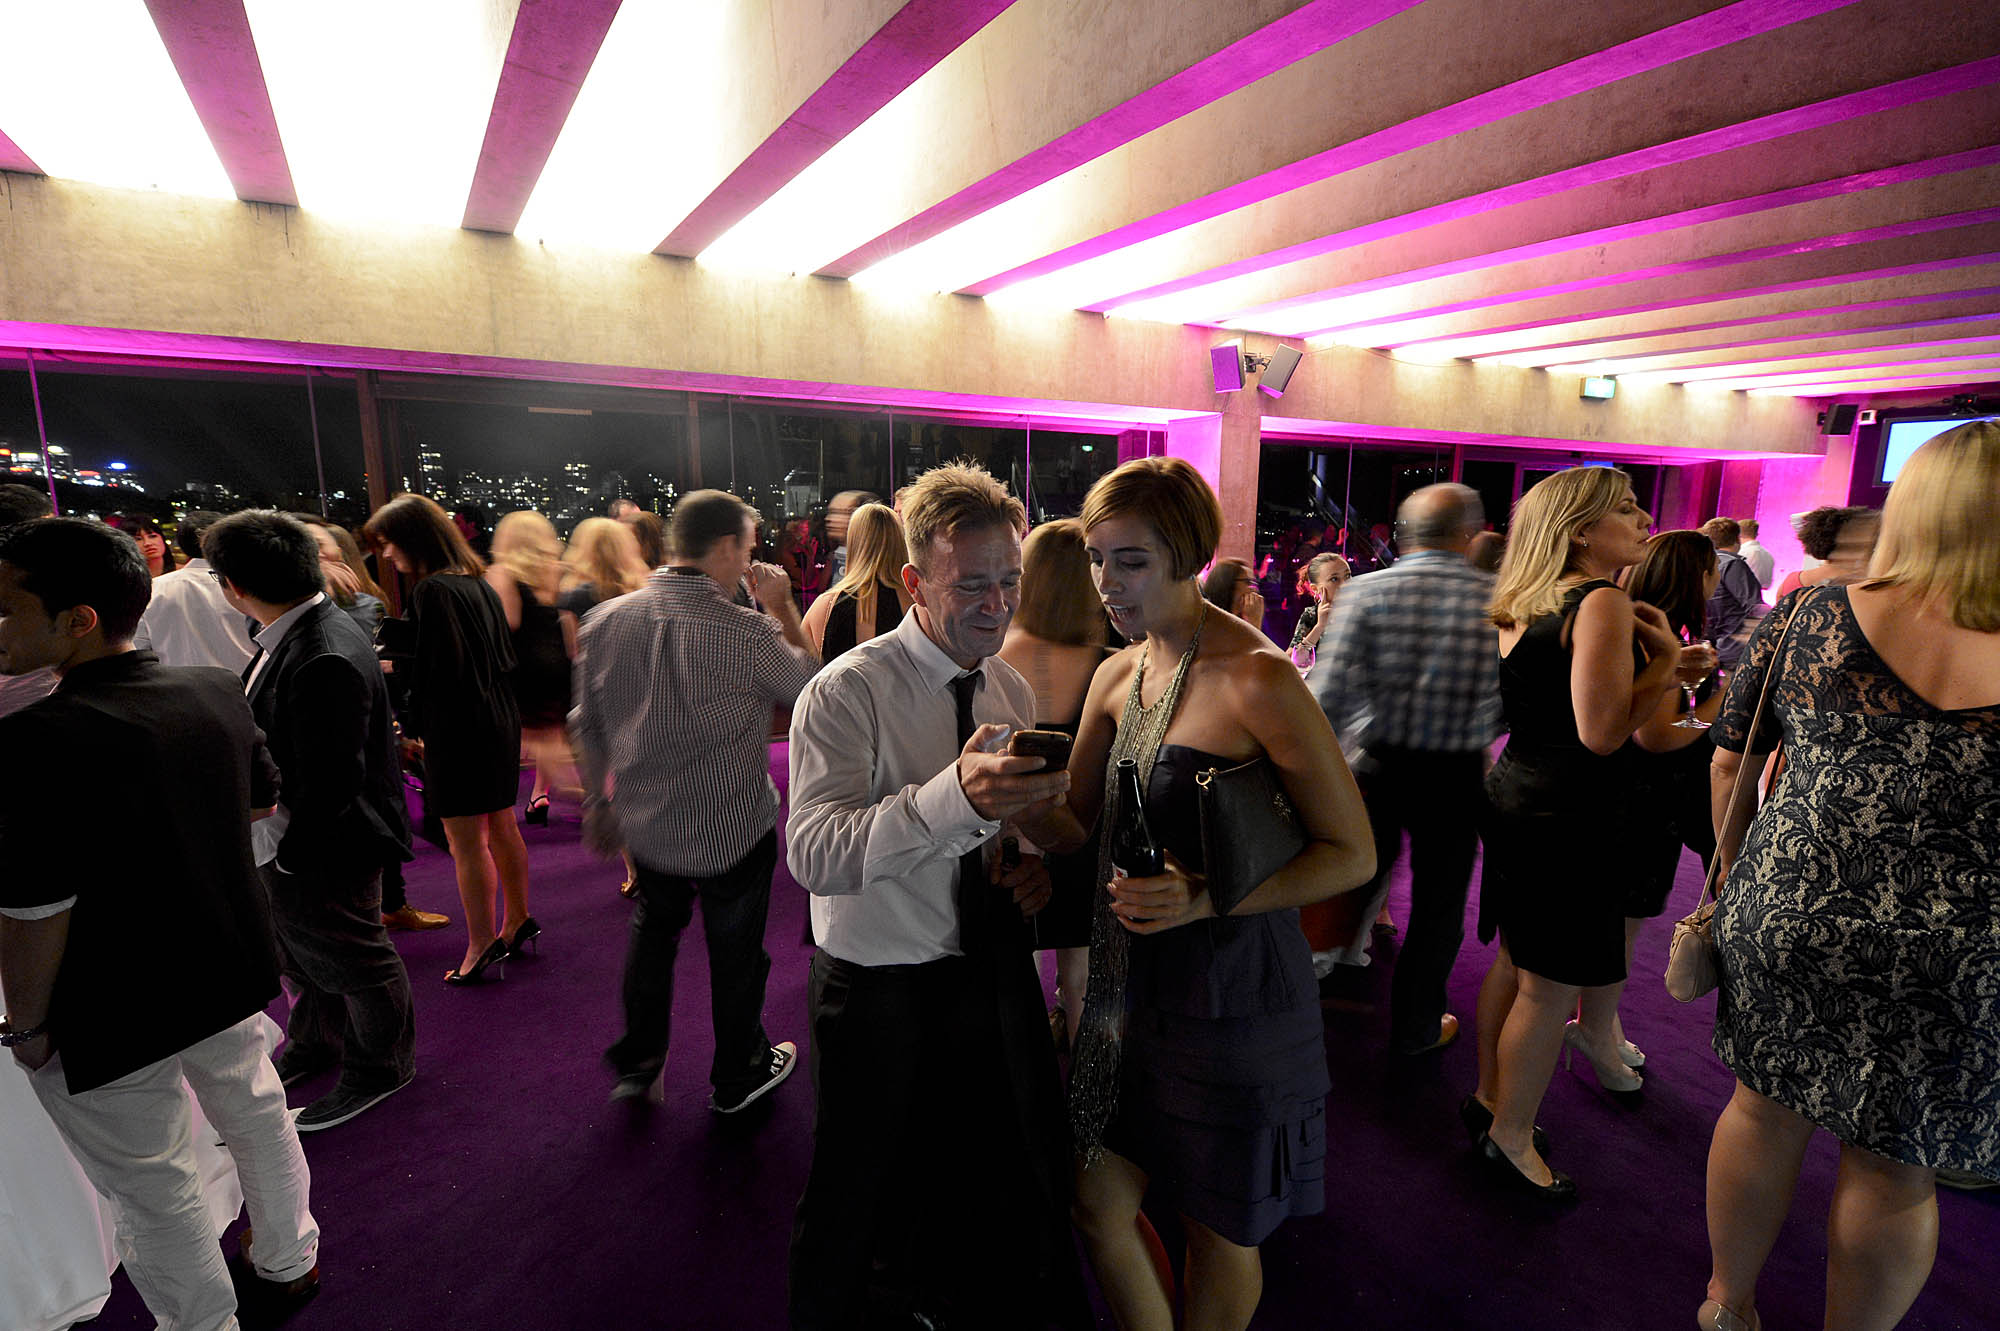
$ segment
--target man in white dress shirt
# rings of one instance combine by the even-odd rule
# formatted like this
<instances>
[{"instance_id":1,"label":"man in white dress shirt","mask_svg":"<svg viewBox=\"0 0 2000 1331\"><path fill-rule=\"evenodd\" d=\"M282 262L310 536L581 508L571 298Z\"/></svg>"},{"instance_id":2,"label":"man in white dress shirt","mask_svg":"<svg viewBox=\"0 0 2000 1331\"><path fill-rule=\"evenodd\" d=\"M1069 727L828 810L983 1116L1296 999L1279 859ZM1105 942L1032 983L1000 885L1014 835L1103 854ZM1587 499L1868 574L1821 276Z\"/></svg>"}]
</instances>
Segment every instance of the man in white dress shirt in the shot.
<instances>
[{"instance_id":1,"label":"man in white dress shirt","mask_svg":"<svg viewBox=\"0 0 2000 1331\"><path fill-rule=\"evenodd\" d=\"M816 1111L814 1156L791 1240L790 1315L794 1328L845 1328L888 1323L1019 1328L1088 1325L1067 1217L1070 1158L1055 1059L1023 919L1046 904L1051 888L1038 856L1004 868L995 847L1008 820L1038 812L1067 789L1067 773L1044 771L1041 759L1004 757L1007 733L1034 725L1034 690L996 655L1019 602L1023 506L983 470L963 464L926 472L905 494L904 515L912 562L902 574L915 606L900 626L831 662L802 692L793 718L787 852L792 874L809 889L816 943L809 990Z\"/></svg>"},{"instance_id":2,"label":"man in white dress shirt","mask_svg":"<svg viewBox=\"0 0 2000 1331\"><path fill-rule=\"evenodd\" d=\"M205 665L219 667L241 675L256 652L246 616L229 605L202 555L201 538L222 515L197 509L184 515L177 525L176 541L190 562L154 580L151 600L133 638L135 648L152 651L164 665L175 666Z\"/></svg>"},{"instance_id":3,"label":"man in white dress shirt","mask_svg":"<svg viewBox=\"0 0 2000 1331\"><path fill-rule=\"evenodd\" d=\"M1767 589L1772 587L1775 568L1775 556L1759 542L1760 526L1756 519L1746 518L1739 520L1738 524L1741 541L1738 552L1757 578L1761 588Z\"/></svg>"}]
</instances>

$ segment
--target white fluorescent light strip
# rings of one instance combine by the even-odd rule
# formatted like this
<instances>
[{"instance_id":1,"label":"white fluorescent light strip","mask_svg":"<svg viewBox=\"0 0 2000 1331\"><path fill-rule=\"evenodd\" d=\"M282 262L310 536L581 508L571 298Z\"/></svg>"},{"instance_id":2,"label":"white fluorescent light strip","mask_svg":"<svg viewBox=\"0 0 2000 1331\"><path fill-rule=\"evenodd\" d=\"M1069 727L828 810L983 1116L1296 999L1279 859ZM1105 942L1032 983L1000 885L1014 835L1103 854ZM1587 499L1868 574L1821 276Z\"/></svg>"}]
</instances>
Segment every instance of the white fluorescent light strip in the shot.
<instances>
[{"instance_id":1,"label":"white fluorescent light strip","mask_svg":"<svg viewBox=\"0 0 2000 1331\"><path fill-rule=\"evenodd\" d=\"M1858 393L1892 391L1906 389L1950 388L1962 385L1969 386L1989 381L1993 375L1975 376L1959 373L1860 380L1844 382L1826 382L1798 385L1756 387L1745 390L1750 396L1787 396L1805 398L1822 398L1854 395ZM1689 387L1696 389L1714 387L1710 384L1696 384Z\"/></svg>"},{"instance_id":2,"label":"white fluorescent light strip","mask_svg":"<svg viewBox=\"0 0 2000 1331\"><path fill-rule=\"evenodd\" d=\"M103 185L227 199L235 194L142 0L8 0L0 5L0 51L7 52L6 71L0 78L0 128L50 176Z\"/></svg>"},{"instance_id":3,"label":"white fluorescent light strip","mask_svg":"<svg viewBox=\"0 0 2000 1331\"><path fill-rule=\"evenodd\" d=\"M619 8L515 232L525 238L649 252L670 234L735 165L722 160L725 140L713 130L719 111L729 105L728 81L748 58L729 51L730 32L743 32L743 24L730 22L735 5L721 2L686 6L635 0Z\"/></svg>"},{"instance_id":4,"label":"white fluorescent light strip","mask_svg":"<svg viewBox=\"0 0 2000 1331\"><path fill-rule=\"evenodd\" d=\"M490 114L517 4L484 0L345 0L335 7L296 0L244 0L301 207L328 216L457 227L461 222Z\"/></svg>"},{"instance_id":5,"label":"white fluorescent light strip","mask_svg":"<svg viewBox=\"0 0 2000 1331\"><path fill-rule=\"evenodd\" d=\"M1964 338L1912 344L1881 344L1779 359L1760 359L1708 365L1675 367L1626 372L1631 379L1689 383L1713 379L1735 379L1763 373L1792 373L1820 375L1837 368L1865 368L1875 362L1853 358L1876 356L1915 356L1933 363L2000 356L2000 348L1980 344L1989 343L1991 338ZM1800 360L1833 361L1834 365L1800 365ZM1950 351L1951 347L1967 348L1961 351Z\"/></svg>"},{"instance_id":6,"label":"white fluorescent light strip","mask_svg":"<svg viewBox=\"0 0 2000 1331\"><path fill-rule=\"evenodd\" d=\"M1685 386L1691 388L1753 389L1763 387L1789 387L1800 384L1843 384L1852 380L1865 381L1884 378L1920 378L1928 376L1957 376L1969 382L1979 382L1993 377L1996 370L2000 370L2000 357L1985 357L1993 364L1953 367L1948 360L1943 359L1899 367L1861 364L1838 367L1825 367L1807 372L1753 375L1694 381Z\"/></svg>"}]
</instances>

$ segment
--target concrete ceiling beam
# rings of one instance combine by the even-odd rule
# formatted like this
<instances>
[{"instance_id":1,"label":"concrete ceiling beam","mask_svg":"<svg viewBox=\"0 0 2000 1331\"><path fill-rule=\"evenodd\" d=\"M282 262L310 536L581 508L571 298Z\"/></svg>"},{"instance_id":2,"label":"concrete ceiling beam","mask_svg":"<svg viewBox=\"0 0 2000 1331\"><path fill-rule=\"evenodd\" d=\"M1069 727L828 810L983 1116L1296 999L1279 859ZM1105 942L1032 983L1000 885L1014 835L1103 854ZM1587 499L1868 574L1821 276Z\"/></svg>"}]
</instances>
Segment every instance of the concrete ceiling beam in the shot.
<instances>
[{"instance_id":1,"label":"concrete ceiling beam","mask_svg":"<svg viewBox=\"0 0 2000 1331\"><path fill-rule=\"evenodd\" d=\"M520 0L461 224L468 229L508 233L514 230L619 7L620 0Z\"/></svg>"},{"instance_id":2,"label":"concrete ceiling beam","mask_svg":"<svg viewBox=\"0 0 2000 1331\"><path fill-rule=\"evenodd\" d=\"M243 0L145 0L153 23L237 197L250 202L297 205L298 199ZM17 169L8 165L0 151L0 169Z\"/></svg>"}]
</instances>

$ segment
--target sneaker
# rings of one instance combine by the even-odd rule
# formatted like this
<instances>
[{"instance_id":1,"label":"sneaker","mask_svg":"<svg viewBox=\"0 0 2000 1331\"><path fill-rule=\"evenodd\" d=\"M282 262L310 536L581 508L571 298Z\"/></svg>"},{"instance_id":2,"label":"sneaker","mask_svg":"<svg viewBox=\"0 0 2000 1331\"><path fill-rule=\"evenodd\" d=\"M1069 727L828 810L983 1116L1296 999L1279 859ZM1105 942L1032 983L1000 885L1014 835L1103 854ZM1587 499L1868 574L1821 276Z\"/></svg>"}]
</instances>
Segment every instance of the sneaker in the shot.
<instances>
[{"instance_id":1,"label":"sneaker","mask_svg":"<svg viewBox=\"0 0 2000 1331\"><path fill-rule=\"evenodd\" d=\"M289 1089L332 1069L337 1063L337 1059L323 1051L308 1049L289 1043L274 1061L282 1086Z\"/></svg>"},{"instance_id":2,"label":"sneaker","mask_svg":"<svg viewBox=\"0 0 2000 1331\"><path fill-rule=\"evenodd\" d=\"M772 1091L789 1076L796 1061L796 1046L790 1042L781 1042L770 1049L767 1070L767 1078L733 1102L725 1103L712 1094L709 1107L716 1112L726 1114L738 1112Z\"/></svg>"},{"instance_id":3,"label":"sneaker","mask_svg":"<svg viewBox=\"0 0 2000 1331\"><path fill-rule=\"evenodd\" d=\"M382 920L385 927L392 931L422 931L442 928L450 924L450 917L442 914L421 911L408 903L396 910L383 913Z\"/></svg>"},{"instance_id":4,"label":"sneaker","mask_svg":"<svg viewBox=\"0 0 2000 1331\"><path fill-rule=\"evenodd\" d=\"M407 1080L387 1089L369 1091L340 1087L300 1110L295 1117L295 1128L301 1134L334 1127L356 1117L408 1084Z\"/></svg>"}]
</instances>

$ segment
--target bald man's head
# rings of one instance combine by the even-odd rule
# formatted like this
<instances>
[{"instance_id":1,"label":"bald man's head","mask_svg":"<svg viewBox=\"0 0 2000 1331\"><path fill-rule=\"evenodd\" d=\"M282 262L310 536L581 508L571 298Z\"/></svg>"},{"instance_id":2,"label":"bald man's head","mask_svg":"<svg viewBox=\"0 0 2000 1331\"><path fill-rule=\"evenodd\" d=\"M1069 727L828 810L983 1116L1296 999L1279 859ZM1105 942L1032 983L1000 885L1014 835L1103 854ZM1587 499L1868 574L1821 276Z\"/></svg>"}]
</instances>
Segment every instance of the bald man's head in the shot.
<instances>
[{"instance_id":1,"label":"bald man's head","mask_svg":"<svg viewBox=\"0 0 2000 1331\"><path fill-rule=\"evenodd\" d=\"M1463 554L1472 538L1484 525L1483 503L1477 491L1457 483L1441 483L1420 488L1409 495L1399 508L1397 525L1400 544L1405 553L1419 549L1438 549Z\"/></svg>"}]
</instances>

